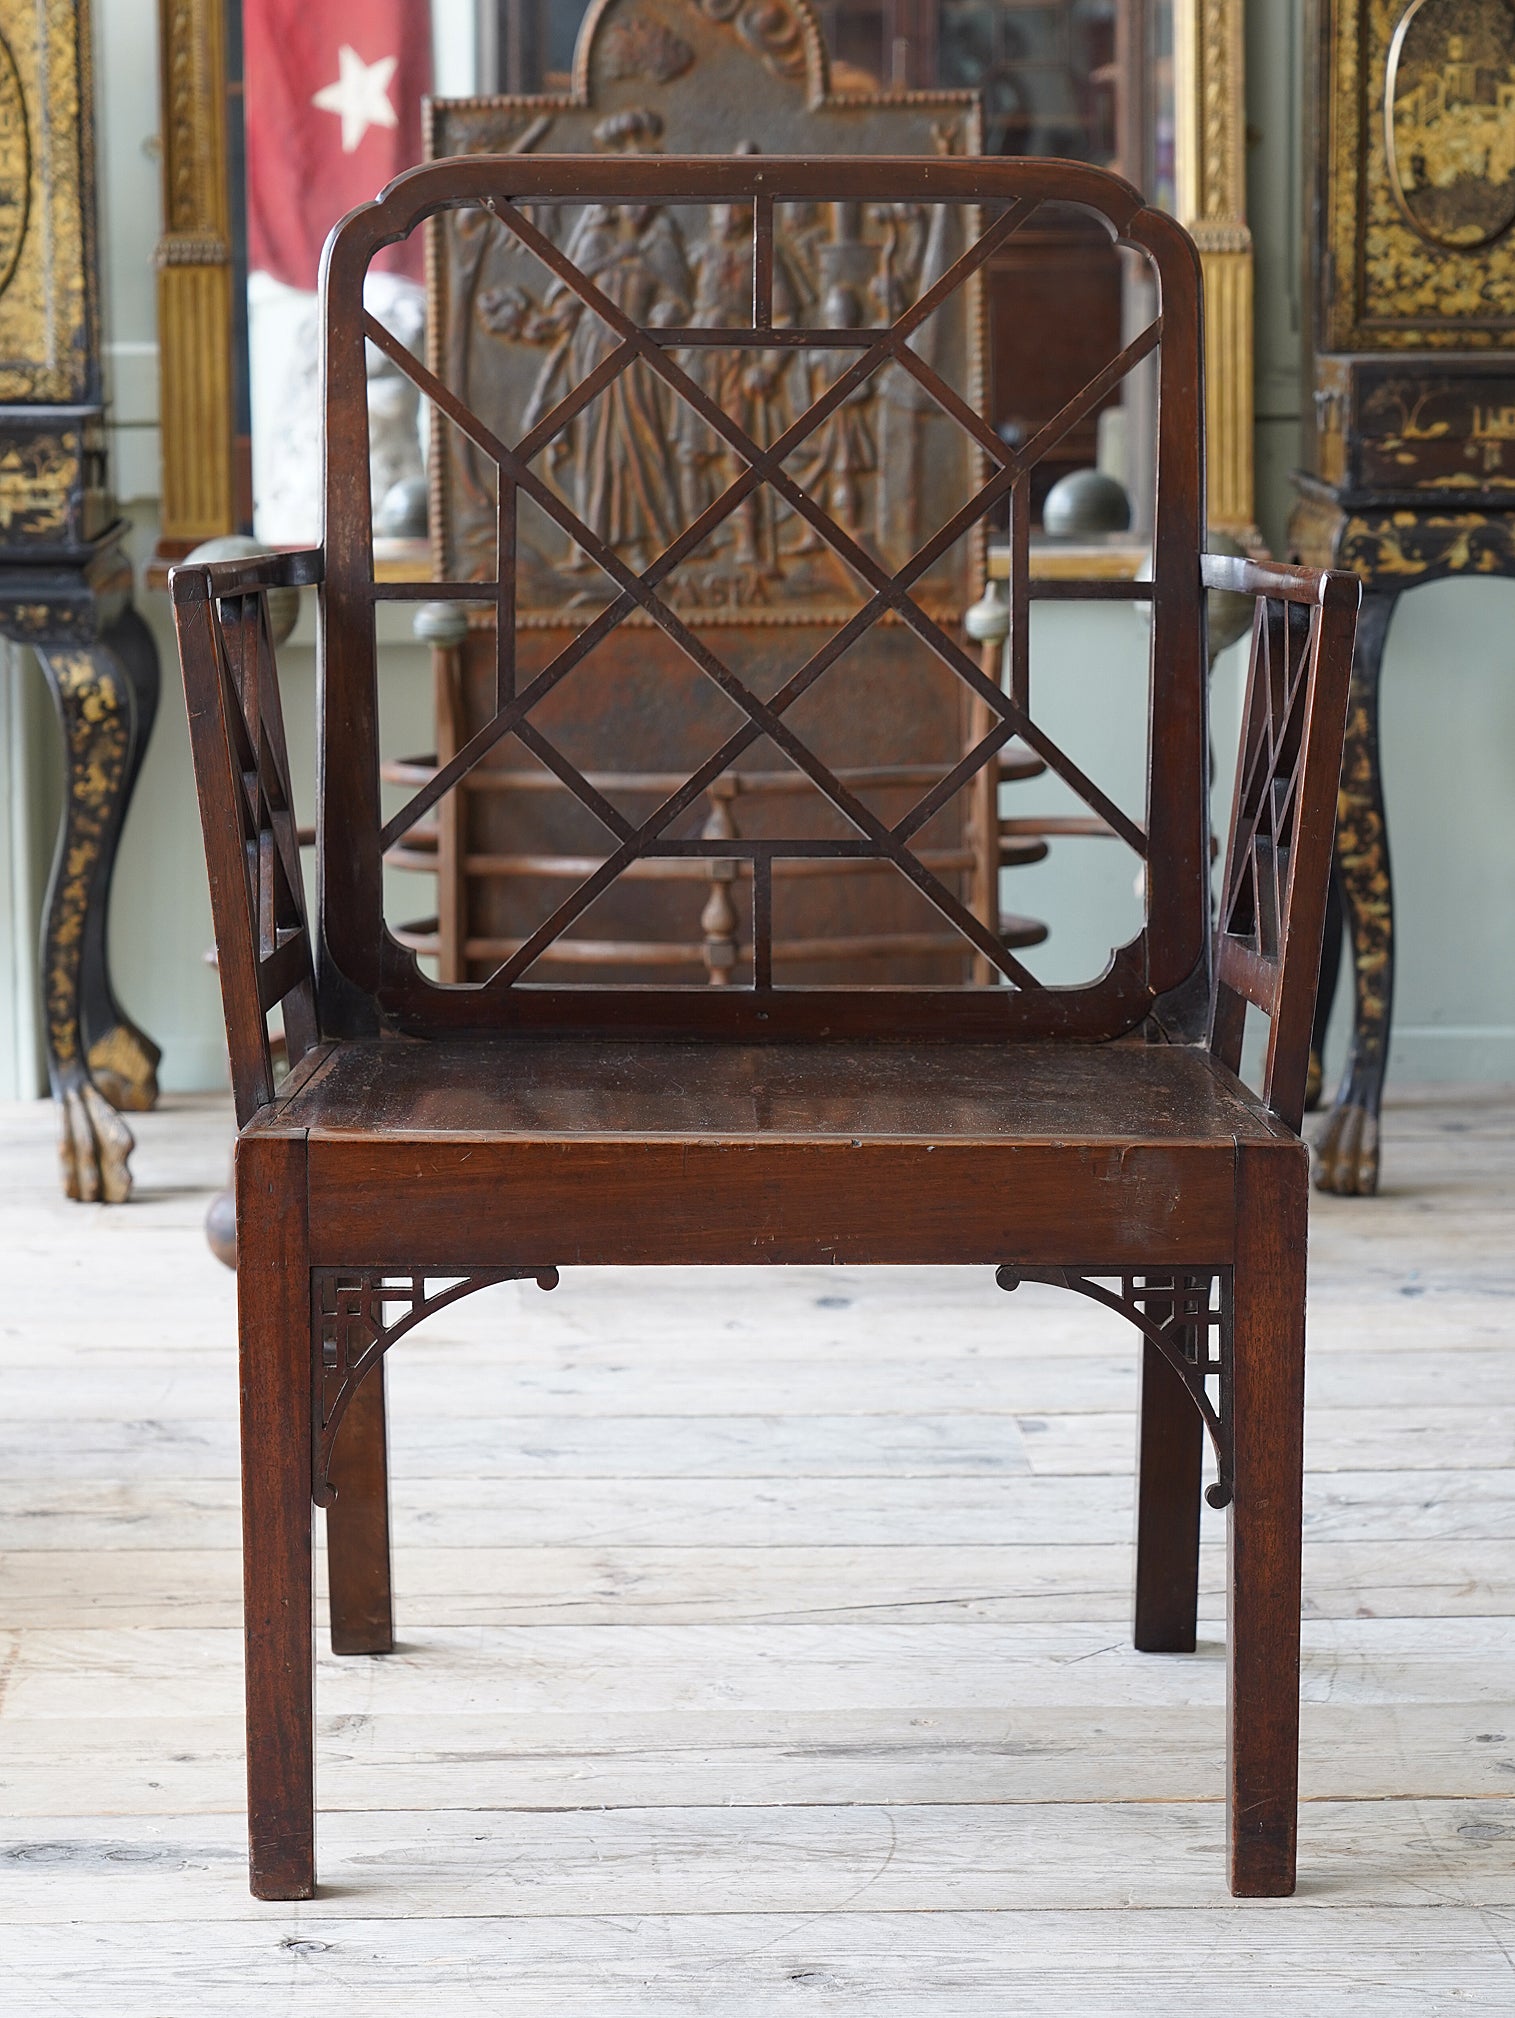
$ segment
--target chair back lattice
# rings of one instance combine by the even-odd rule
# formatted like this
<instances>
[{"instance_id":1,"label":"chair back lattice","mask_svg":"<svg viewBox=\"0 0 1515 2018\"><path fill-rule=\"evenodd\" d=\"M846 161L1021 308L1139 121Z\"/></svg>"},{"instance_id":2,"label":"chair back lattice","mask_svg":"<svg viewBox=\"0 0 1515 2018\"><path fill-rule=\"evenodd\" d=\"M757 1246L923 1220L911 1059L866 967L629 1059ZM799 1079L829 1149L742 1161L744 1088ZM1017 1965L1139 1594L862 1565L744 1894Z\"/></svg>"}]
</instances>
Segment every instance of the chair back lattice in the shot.
<instances>
[{"instance_id":1,"label":"chair back lattice","mask_svg":"<svg viewBox=\"0 0 1515 2018\"><path fill-rule=\"evenodd\" d=\"M1117 178L1069 163L973 160L468 156L413 170L336 229L324 268L327 517L320 829L324 954L348 984L332 1000L369 996L386 1019L419 1033L512 1027L748 1036L901 1034L1121 1035L1206 968L1209 913L1203 614L1198 562L1203 515L1199 281L1195 250L1179 227ZM571 794L602 835L602 856L482 983L433 983L383 924L383 856L509 737ZM1015 740L1025 745L1146 864L1145 924L1096 981L1076 989L1045 986L929 860L929 824ZM979 312L976 289L987 260L1047 204L1082 206L1149 264L1158 307L1151 321L1026 441L1007 446L926 341L935 316ZM363 309L363 278L375 253L447 211L475 211L549 279L556 317L531 333L549 358L577 356L579 369L541 370L542 396L504 428ZM1152 582L1033 582L1029 566L1030 484L1038 460L1151 358L1160 410ZM367 346L403 375L494 477L495 571L486 579L396 583L376 577L368 492ZM889 864L961 939L987 983L950 988L784 986L773 974L773 863L864 858ZM731 855L751 891L750 970L722 989L567 985L545 978L542 957L632 864ZM1141 819L1123 810L1040 724L1031 688L1028 603L1046 593L1152 601L1148 786ZM623 626L635 631L723 697L729 724L651 811L629 815L552 739L548 701ZM382 600L492 602L498 652L491 718L388 818L380 801L375 610ZM805 739L802 698L852 653L905 638L934 677L957 681L974 734L959 761L887 818ZM755 499L827 563L841 588L821 643L766 682L721 656L699 594L680 583ZM852 205L904 220L953 215L953 250L907 305L881 300L869 325L830 298L775 310L783 285L774 216ZM884 371L909 378L912 397L954 444L953 496L906 553L863 526L838 466L864 467L869 443L849 412ZM637 285L652 259L649 219L713 210L745 216L751 307L717 328L669 320L668 289ZM593 502L564 474L564 437L593 410L621 426L699 427L720 450L720 477L672 529L666 501L639 494L639 465L624 457L592 465ZM793 770L825 813L820 832L723 840L699 829L706 791L752 752ZM987 677L940 590L967 542L1009 512L1011 618L1005 682ZM543 561L527 525L550 527L586 583L576 625L540 665L520 649ZM804 409L781 425L763 403L722 396L735 375L798 356L817 366ZM920 494L940 496L944 461L936 446ZM498 300L489 311L521 324L525 300ZM611 437L579 425L577 457Z\"/></svg>"}]
</instances>

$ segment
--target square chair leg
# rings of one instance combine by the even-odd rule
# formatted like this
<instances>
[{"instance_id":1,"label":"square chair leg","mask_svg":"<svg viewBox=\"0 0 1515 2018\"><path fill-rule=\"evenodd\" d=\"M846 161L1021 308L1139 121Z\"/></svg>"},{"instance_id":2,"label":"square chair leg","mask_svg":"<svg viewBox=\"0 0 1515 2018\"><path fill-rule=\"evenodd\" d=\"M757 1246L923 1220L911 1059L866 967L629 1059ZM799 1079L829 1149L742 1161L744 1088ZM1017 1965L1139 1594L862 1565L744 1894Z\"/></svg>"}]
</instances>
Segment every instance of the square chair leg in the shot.
<instances>
[{"instance_id":1,"label":"square chair leg","mask_svg":"<svg viewBox=\"0 0 1515 2018\"><path fill-rule=\"evenodd\" d=\"M270 1900L309 1899L315 1888L311 1442L312 1351L306 1223L306 1170L304 1141L250 1135L239 1144L236 1161L239 1243L238 1289L241 1367L244 1585L250 1880L255 1897Z\"/></svg>"},{"instance_id":2,"label":"square chair leg","mask_svg":"<svg viewBox=\"0 0 1515 2018\"><path fill-rule=\"evenodd\" d=\"M388 1497L384 1364L381 1358L352 1395L339 1426L332 1454L329 1479L336 1495L326 1512L327 1564L332 1652L338 1655L383 1654L394 1649Z\"/></svg>"},{"instance_id":3,"label":"square chair leg","mask_svg":"<svg viewBox=\"0 0 1515 2018\"><path fill-rule=\"evenodd\" d=\"M1231 1891L1242 1897L1288 1896L1295 1888L1298 1768L1306 1226L1309 1157L1302 1143L1244 1145L1239 1151L1237 1232L1232 1311L1234 1498L1229 1517L1228 1576L1228 1821Z\"/></svg>"},{"instance_id":4,"label":"square chair leg","mask_svg":"<svg viewBox=\"0 0 1515 2018\"><path fill-rule=\"evenodd\" d=\"M1136 1649L1153 1653L1195 1651L1204 1425L1185 1383L1155 1345L1144 1340L1142 1353L1137 1480L1137 1517L1133 1639Z\"/></svg>"}]
</instances>

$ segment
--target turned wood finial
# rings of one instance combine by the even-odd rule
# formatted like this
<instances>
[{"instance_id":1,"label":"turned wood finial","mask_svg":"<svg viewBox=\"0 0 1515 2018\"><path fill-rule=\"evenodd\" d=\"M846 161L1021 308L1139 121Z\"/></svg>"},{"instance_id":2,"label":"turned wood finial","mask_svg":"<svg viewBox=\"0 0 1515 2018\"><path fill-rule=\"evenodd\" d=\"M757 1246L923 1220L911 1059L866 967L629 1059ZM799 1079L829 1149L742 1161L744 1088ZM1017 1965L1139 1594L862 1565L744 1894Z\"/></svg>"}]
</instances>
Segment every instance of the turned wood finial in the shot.
<instances>
[{"instance_id":1,"label":"turned wood finial","mask_svg":"<svg viewBox=\"0 0 1515 2018\"><path fill-rule=\"evenodd\" d=\"M710 865L711 888L699 922L704 936L704 956L711 986L727 986L736 963L739 920L730 891L738 872L737 861L728 857L713 859ZM709 788L711 809L700 838L724 841L739 837L732 804L739 786L735 777L717 778Z\"/></svg>"}]
</instances>

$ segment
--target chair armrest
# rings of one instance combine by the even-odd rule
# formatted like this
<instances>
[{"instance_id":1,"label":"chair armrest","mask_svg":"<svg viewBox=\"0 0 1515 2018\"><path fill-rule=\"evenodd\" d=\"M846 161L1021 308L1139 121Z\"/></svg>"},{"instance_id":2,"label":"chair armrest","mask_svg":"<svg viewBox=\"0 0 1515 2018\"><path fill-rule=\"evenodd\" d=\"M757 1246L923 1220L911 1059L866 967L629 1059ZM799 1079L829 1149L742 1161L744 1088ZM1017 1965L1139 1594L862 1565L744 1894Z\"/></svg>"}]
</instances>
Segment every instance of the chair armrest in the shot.
<instances>
[{"instance_id":1,"label":"chair armrest","mask_svg":"<svg viewBox=\"0 0 1515 2018\"><path fill-rule=\"evenodd\" d=\"M316 547L200 563L180 563L169 570L169 591L176 605L211 598L218 600L271 590L317 586L324 581L324 548Z\"/></svg>"},{"instance_id":2,"label":"chair armrest","mask_svg":"<svg viewBox=\"0 0 1515 2018\"><path fill-rule=\"evenodd\" d=\"M1328 885L1360 585L1352 574L1225 556L1201 555L1203 585L1256 598L1246 702L1215 944L1210 1041L1213 1052L1233 1070L1239 1069L1247 1004L1253 1004L1270 1019L1262 1095L1271 1111L1296 1133L1301 1126Z\"/></svg>"},{"instance_id":3,"label":"chair armrest","mask_svg":"<svg viewBox=\"0 0 1515 2018\"><path fill-rule=\"evenodd\" d=\"M319 549L176 567L169 576L207 864L233 1086L239 1128L275 1096L268 1015L280 1007L291 1066L319 1041L312 946L307 921L269 607L271 596L322 581L325 557Z\"/></svg>"},{"instance_id":4,"label":"chair armrest","mask_svg":"<svg viewBox=\"0 0 1515 2018\"><path fill-rule=\"evenodd\" d=\"M1268 597L1307 605L1328 604L1334 608L1348 607L1355 617L1361 592L1357 577L1346 571L1313 568L1269 559L1202 553L1200 559L1203 586L1255 597Z\"/></svg>"}]
</instances>

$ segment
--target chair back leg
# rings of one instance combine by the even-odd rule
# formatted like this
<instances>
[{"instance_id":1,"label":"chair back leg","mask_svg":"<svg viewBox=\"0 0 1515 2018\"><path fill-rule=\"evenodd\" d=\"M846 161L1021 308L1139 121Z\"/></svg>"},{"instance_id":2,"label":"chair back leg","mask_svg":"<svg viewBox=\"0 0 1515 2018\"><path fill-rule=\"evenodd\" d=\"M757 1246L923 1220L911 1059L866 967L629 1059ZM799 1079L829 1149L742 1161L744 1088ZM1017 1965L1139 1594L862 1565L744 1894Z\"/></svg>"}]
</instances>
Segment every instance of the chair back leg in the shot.
<instances>
[{"instance_id":1,"label":"chair back leg","mask_svg":"<svg viewBox=\"0 0 1515 2018\"><path fill-rule=\"evenodd\" d=\"M377 1360L350 1398L337 1433L328 1474L335 1496L325 1513L332 1652L337 1655L381 1654L393 1651L393 1618L387 1468L387 1448L384 1361Z\"/></svg>"},{"instance_id":2,"label":"chair back leg","mask_svg":"<svg viewBox=\"0 0 1515 2018\"><path fill-rule=\"evenodd\" d=\"M1154 1343L1142 1341L1138 1447L1133 1645L1139 1650L1156 1653L1193 1652L1196 1642L1201 1495L1204 1430L1202 1419L1184 1382Z\"/></svg>"}]
</instances>

